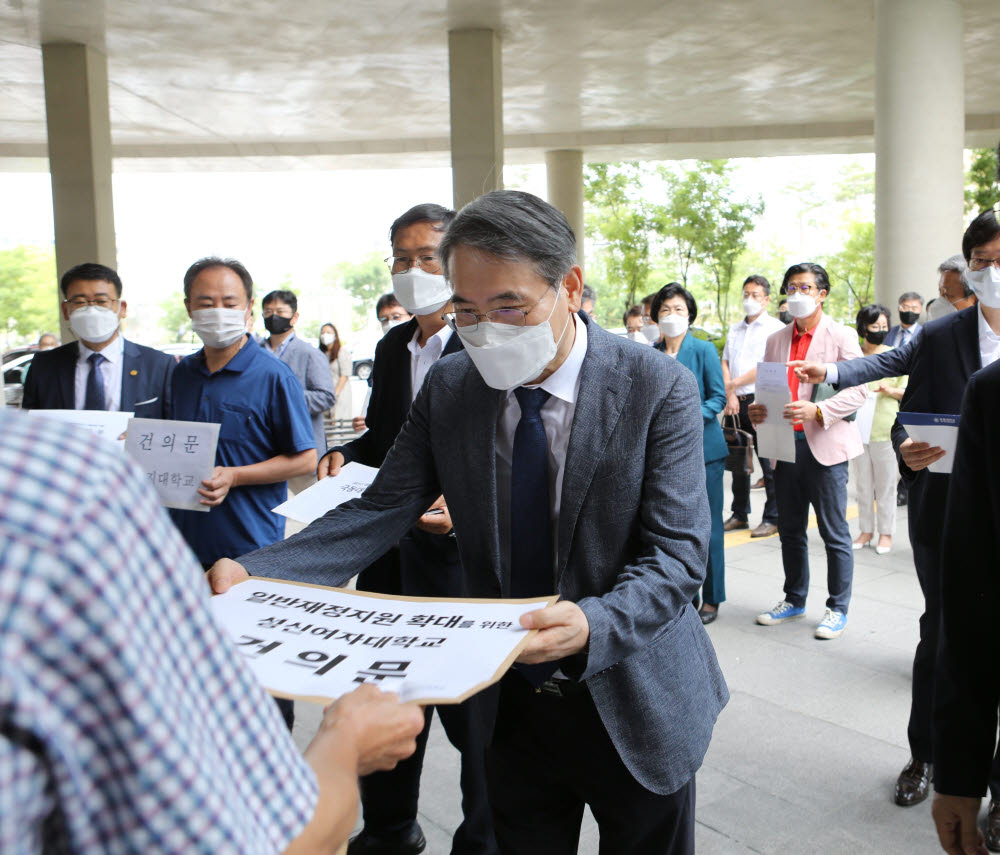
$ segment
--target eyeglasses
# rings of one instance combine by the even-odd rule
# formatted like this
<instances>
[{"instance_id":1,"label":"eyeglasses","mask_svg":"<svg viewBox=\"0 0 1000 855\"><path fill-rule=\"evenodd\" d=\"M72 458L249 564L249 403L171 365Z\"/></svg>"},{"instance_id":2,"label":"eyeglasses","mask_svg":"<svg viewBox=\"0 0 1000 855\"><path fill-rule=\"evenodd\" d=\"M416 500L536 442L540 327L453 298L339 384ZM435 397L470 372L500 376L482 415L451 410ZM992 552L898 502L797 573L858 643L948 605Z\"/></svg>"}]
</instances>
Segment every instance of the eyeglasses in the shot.
<instances>
[{"instance_id":1,"label":"eyeglasses","mask_svg":"<svg viewBox=\"0 0 1000 855\"><path fill-rule=\"evenodd\" d=\"M70 306L71 311L87 306L95 306L106 309L110 309L116 303L120 300L102 296L92 299L82 296L78 296L73 298L62 301Z\"/></svg>"},{"instance_id":2,"label":"eyeglasses","mask_svg":"<svg viewBox=\"0 0 1000 855\"><path fill-rule=\"evenodd\" d=\"M797 293L808 294L812 292L817 286L813 284L804 284L799 286L791 285L786 286L786 293L789 297Z\"/></svg>"},{"instance_id":3,"label":"eyeglasses","mask_svg":"<svg viewBox=\"0 0 1000 855\"><path fill-rule=\"evenodd\" d=\"M991 259L979 258L973 257L969 263L970 268L977 271L985 269L991 266L1000 268L1000 258Z\"/></svg>"},{"instance_id":4,"label":"eyeglasses","mask_svg":"<svg viewBox=\"0 0 1000 855\"><path fill-rule=\"evenodd\" d=\"M527 317L545 298L552 289L548 289L531 307L526 310L508 308L493 310L481 315L475 313L462 311L446 313L443 317L448 325L454 330L461 329L470 332L477 328L481 318L492 323L513 326L525 326ZM558 290L556 292L558 299Z\"/></svg>"},{"instance_id":5,"label":"eyeglasses","mask_svg":"<svg viewBox=\"0 0 1000 855\"><path fill-rule=\"evenodd\" d=\"M443 271L439 258L435 255L423 255L415 257L401 255L399 256L391 256L384 259L390 269L391 273L403 273L416 266L428 273L439 274Z\"/></svg>"},{"instance_id":6,"label":"eyeglasses","mask_svg":"<svg viewBox=\"0 0 1000 855\"><path fill-rule=\"evenodd\" d=\"M273 316L289 319L293 317L294 313L290 308L272 309L267 308L262 310L262 317L267 318Z\"/></svg>"},{"instance_id":7,"label":"eyeglasses","mask_svg":"<svg viewBox=\"0 0 1000 855\"><path fill-rule=\"evenodd\" d=\"M395 312L387 316L382 316L378 317L379 324L385 325L393 321L406 320L408 315L399 312Z\"/></svg>"}]
</instances>

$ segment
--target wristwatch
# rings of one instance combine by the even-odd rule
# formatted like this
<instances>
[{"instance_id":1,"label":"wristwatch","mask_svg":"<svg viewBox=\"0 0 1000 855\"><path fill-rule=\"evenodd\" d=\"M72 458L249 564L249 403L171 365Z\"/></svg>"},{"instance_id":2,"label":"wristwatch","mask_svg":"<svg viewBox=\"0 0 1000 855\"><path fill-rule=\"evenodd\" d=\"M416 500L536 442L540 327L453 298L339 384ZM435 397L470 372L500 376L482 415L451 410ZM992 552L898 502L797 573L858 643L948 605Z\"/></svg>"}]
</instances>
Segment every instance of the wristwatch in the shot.
<instances>
[{"instance_id":1,"label":"wristwatch","mask_svg":"<svg viewBox=\"0 0 1000 855\"><path fill-rule=\"evenodd\" d=\"M820 425L824 424L823 414L821 408L817 405L815 419Z\"/></svg>"}]
</instances>

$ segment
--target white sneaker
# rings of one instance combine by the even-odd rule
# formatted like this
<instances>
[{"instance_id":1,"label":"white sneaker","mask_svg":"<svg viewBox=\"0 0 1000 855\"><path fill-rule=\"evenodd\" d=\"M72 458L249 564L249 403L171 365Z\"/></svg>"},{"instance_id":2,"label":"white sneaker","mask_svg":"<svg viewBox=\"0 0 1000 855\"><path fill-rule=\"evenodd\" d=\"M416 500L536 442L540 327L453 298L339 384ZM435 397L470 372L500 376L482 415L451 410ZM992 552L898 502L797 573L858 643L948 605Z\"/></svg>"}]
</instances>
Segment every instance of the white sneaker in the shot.
<instances>
[{"instance_id":1,"label":"white sneaker","mask_svg":"<svg viewBox=\"0 0 1000 855\"><path fill-rule=\"evenodd\" d=\"M847 619L845 614L827 608L823 618L818 625L815 632L816 639L829 640L838 638L843 632L846 627Z\"/></svg>"}]
</instances>

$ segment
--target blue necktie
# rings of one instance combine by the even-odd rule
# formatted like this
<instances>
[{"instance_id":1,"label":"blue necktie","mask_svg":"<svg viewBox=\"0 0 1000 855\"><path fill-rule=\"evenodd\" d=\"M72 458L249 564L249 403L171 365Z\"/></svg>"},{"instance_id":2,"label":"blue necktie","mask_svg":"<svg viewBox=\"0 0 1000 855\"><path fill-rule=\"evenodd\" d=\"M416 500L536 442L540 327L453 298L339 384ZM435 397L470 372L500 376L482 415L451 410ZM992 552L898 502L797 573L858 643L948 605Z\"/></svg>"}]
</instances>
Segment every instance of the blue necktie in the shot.
<instances>
[{"instance_id":1,"label":"blue necktie","mask_svg":"<svg viewBox=\"0 0 1000 855\"><path fill-rule=\"evenodd\" d=\"M548 447L540 410L550 396L545 390L520 387L514 391L521 409L521 417L515 432L511 465L510 518L511 598L524 598L549 595L554 591L553 566L553 549L549 492ZM537 688L559 667L556 662L537 665L519 665L518 670Z\"/></svg>"},{"instance_id":2,"label":"blue necktie","mask_svg":"<svg viewBox=\"0 0 1000 855\"><path fill-rule=\"evenodd\" d=\"M93 353L88 358L90 369L87 379L85 392L84 409L91 410L107 410L103 378L100 366L106 359L101 353Z\"/></svg>"}]
</instances>

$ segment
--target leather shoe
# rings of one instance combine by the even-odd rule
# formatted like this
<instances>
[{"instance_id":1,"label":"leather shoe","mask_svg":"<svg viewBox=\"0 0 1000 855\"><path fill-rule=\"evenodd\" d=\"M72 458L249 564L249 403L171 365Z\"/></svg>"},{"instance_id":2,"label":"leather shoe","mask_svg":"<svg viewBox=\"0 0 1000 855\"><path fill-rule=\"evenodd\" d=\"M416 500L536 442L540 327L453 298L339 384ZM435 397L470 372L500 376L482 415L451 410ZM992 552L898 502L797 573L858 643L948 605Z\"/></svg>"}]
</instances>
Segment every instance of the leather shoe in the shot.
<instances>
[{"instance_id":1,"label":"leather shoe","mask_svg":"<svg viewBox=\"0 0 1000 855\"><path fill-rule=\"evenodd\" d=\"M990 799L987 817L984 830L985 842L986 847L992 852L1000 852L1000 802Z\"/></svg>"},{"instance_id":2,"label":"leather shoe","mask_svg":"<svg viewBox=\"0 0 1000 855\"><path fill-rule=\"evenodd\" d=\"M778 528L775 524L763 522L750 532L752 538L768 537L778 533Z\"/></svg>"},{"instance_id":3,"label":"leather shoe","mask_svg":"<svg viewBox=\"0 0 1000 855\"><path fill-rule=\"evenodd\" d=\"M744 529L748 529L749 525L747 521L741 520L732 515L724 524L724 531L730 531Z\"/></svg>"},{"instance_id":4,"label":"leather shoe","mask_svg":"<svg viewBox=\"0 0 1000 855\"><path fill-rule=\"evenodd\" d=\"M932 764L911 759L899 774L895 787L894 800L898 806L913 806L925 800L930 793L930 782L932 774Z\"/></svg>"},{"instance_id":5,"label":"leather shoe","mask_svg":"<svg viewBox=\"0 0 1000 855\"><path fill-rule=\"evenodd\" d=\"M347 855L416 855L424 850L426 846L426 840L418 823L414 822L407 829L388 835L380 835L374 834L365 829L349 841L347 849Z\"/></svg>"},{"instance_id":6,"label":"leather shoe","mask_svg":"<svg viewBox=\"0 0 1000 855\"><path fill-rule=\"evenodd\" d=\"M717 605L714 610L706 610L704 607L697 611L703 625L707 625L713 622L717 619L719 611Z\"/></svg>"}]
</instances>

